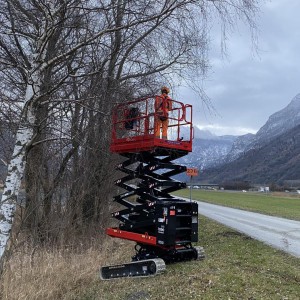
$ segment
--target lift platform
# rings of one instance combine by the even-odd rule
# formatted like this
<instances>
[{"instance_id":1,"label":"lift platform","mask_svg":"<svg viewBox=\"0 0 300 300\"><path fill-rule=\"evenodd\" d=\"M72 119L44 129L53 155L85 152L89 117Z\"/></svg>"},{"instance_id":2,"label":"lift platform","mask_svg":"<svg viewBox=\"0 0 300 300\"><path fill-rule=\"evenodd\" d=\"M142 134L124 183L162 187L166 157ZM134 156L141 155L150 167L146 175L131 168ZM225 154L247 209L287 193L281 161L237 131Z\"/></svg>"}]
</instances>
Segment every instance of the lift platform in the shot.
<instances>
[{"instance_id":1,"label":"lift platform","mask_svg":"<svg viewBox=\"0 0 300 300\"><path fill-rule=\"evenodd\" d=\"M136 252L132 259L132 263L103 267L101 271L101 279L109 279L123 277L152 276L162 272L165 268L164 263L169 263L195 259L204 259L203 247L195 247L191 244L198 241L198 206L196 202L187 202L170 194L175 191L186 187L186 184L172 177L186 171L187 168L174 162L177 159L186 155L192 151L193 130L192 121L192 106L172 99L172 107L168 112L168 135L166 140L155 136L155 126L159 116L154 110L155 96L117 105L113 112L111 152L119 153L125 160L115 168L127 175L115 181L116 185L125 191L114 197L114 201L125 207L111 215L120 222L118 227L106 229L106 233L112 237L130 240L136 242L135 248Z\"/></svg>"},{"instance_id":2,"label":"lift platform","mask_svg":"<svg viewBox=\"0 0 300 300\"><path fill-rule=\"evenodd\" d=\"M155 123L158 116L154 109L155 105L155 97L148 97L116 106L113 112L113 121L111 151L117 153L126 153L146 151L151 151L155 149L160 148L162 155L169 149L174 150L190 152L192 151L193 128L192 123L192 106L188 104L184 104L175 100L172 100L172 108L168 113L169 124L168 125L168 139L156 138L154 134Z\"/></svg>"}]
</instances>

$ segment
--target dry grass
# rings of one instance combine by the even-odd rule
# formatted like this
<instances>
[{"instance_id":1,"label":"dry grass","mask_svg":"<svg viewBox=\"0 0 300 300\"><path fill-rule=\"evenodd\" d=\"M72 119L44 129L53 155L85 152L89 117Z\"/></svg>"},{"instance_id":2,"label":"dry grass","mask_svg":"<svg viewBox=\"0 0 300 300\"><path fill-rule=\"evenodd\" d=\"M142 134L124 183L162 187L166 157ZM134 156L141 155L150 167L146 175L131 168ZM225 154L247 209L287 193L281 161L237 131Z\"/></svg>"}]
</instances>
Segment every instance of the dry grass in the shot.
<instances>
[{"instance_id":1,"label":"dry grass","mask_svg":"<svg viewBox=\"0 0 300 300\"><path fill-rule=\"evenodd\" d=\"M123 251L120 251L122 244L124 252L128 247L128 253L132 253L132 244L126 243L120 240L113 240L106 239L102 245L92 245L87 249L79 251L73 248L60 250L34 249L29 249L23 248L13 254L6 266L6 270L1 282L0 293L0 299L17 300L28 299L32 300L37 299L78 299L76 295L91 284L96 284L99 279L98 274L100 266L122 260Z\"/></svg>"},{"instance_id":2,"label":"dry grass","mask_svg":"<svg viewBox=\"0 0 300 300\"><path fill-rule=\"evenodd\" d=\"M281 252L201 216L200 221L200 240L199 245L204 246L207 255L205 260L168 265L165 273L158 276L146 278L127 278L108 281L101 281L98 274L100 265L128 262L133 252L133 243L115 239L108 239L102 244L95 242L87 247L79 245L72 249L57 250L37 249L33 256L30 249L19 249L10 260L0 289L3 293L3 299L13 300L17 299L86 300L172 300L190 299L195 300L237 299L260 300L299 300L300 290L300 260Z\"/></svg>"},{"instance_id":3,"label":"dry grass","mask_svg":"<svg viewBox=\"0 0 300 300\"><path fill-rule=\"evenodd\" d=\"M207 255L205 261L194 261L167 266L167 271L159 276L148 278L128 278L109 281L101 281L98 274L100 266L129 262L131 257L134 253L133 247L134 243L116 239L99 237L99 229L85 235L85 241L75 242L70 233L70 242L73 246L60 245L59 249L41 248L34 248L26 246L26 242L21 242L22 246L16 247L13 255L7 263L5 273L0 284L0 299L7 300L95 300L176 300L186 299L201 300L229 299L268 300L299 300L300 290L300 259L290 256L234 231L201 216L199 230L199 245L204 246ZM276 202L272 197L263 197L258 201L250 200L252 206L258 202L255 208L261 208L266 201L269 211L271 201ZM285 203L284 208L279 208L280 214L287 211L288 203L295 203L291 200L280 200L278 204ZM220 200L232 201L232 195L228 194L228 200L225 193ZM239 206L247 200L243 197L244 201L239 201ZM295 210L299 216L299 210L293 206ZM216 193L205 193L211 196Z\"/></svg>"}]
</instances>

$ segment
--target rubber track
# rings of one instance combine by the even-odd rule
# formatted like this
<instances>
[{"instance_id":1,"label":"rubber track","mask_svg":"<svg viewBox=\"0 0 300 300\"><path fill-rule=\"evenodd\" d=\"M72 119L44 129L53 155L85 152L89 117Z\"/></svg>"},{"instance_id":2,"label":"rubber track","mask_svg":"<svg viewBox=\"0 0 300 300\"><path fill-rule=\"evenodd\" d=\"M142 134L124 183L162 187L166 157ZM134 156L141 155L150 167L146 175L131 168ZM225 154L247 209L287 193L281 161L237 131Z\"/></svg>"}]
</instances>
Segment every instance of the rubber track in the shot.
<instances>
[{"instance_id":1,"label":"rubber track","mask_svg":"<svg viewBox=\"0 0 300 300\"><path fill-rule=\"evenodd\" d=\"M164 260L159 258L155 259L152 259L133 262L124 264L101 267L100 272L100 278L103 280L109 280L118 278L139 277L145 277L154 276L160 274L166 270L166 266Z\"/></svg>"}]
</instances>

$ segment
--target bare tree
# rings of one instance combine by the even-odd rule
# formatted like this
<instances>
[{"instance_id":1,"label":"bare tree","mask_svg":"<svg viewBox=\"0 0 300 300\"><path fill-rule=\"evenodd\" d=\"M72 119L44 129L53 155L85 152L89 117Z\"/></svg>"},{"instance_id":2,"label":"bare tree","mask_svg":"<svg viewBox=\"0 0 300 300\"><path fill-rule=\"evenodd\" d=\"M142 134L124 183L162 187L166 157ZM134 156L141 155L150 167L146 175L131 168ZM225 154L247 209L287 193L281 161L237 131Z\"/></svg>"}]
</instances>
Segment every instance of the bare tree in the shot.
<instances>
[{"instance_id":1,"label":"bare tree","mask_svg":"<svg viewBox=\"0 0 300 300\"><path fill-rule=\"evenodd\" d=\"M83 152L88 159L81 162L97 163L94 170L91 174L94 180L87 180L86 185L89 192L82 196L81 211L88 218L90 212L99 216L100 212L94 200L101 195L100 190L95 193L95 187L107 177L105 171L110 162L107 146L110 110L114 102L124 101L124 93L133 96L150 91L157 82L170 78L170 74L185 76L186 70L206 70L206 24L211 8L215 8L221 17L230 24L232 10L252 20L252 13L256 7L256 2L248 0L210 1L124 1L120 0L102 1L59 0L51 1L0 0L0 18L1 26L0 39L1 67L0 74L7 84L1 90L11 102L18 106L16 140L0 205L0 259L1 263L9 240L17 198L27 159L31 157L29 173L38 178L36 170L43 170L39 175L45 177L43 189L43 215L48 216L51 210L51 199L59 180L66 171L68 162L72 156L75 178L80 172L80 156ZM48 166L41 168L40 162L45 160L45 148L41 145L46 142L65 151L60 151L60 164L50 183ZM196 22L190 22L196 15L204 23L200 31ZM34 213L36 201L27 204ZM62 140L70 138L67 148ZM104 155L100 156L97 150L102 147ZM39 191L27 191L35 197ZM58 127L57 118L64 126ZM59 137L61 142L52 142ZM81 102L83 96L87 101Z\"/></svg>"}]
</instances>

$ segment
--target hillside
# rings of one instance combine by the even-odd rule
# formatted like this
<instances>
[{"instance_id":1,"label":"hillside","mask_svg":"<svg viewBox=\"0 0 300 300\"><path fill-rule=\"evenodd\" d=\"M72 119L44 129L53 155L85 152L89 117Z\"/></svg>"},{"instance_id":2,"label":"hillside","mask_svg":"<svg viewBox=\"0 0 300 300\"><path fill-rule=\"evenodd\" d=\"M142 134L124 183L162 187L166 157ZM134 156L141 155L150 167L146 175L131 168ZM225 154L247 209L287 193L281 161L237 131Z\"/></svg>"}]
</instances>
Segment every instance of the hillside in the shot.
<instances>
[{"instance_id":1,"label":"hillside","mask_svg":"<svg viewBox=\"0 0 300 300\"><path fill-rule=\"evenodd\" d=\"M300 125L300 94L297 94L286 107L279 111L271 115L265 125L261 127L255 136L255 140L247 146L247 150L254 149L252 148L260 147L260 145L265 144L277 137L299 125Z\"/></svg>"},{"instance_id":2,"label":"hillside","mask_svg":"<svg viewBox=\"0 0 300 300\"><path fill-rule=\"evenodd\" d=\"M295 180L300 178L300 125L299 125L273 139L269 143L265 144L259 148L249 150L236 160L232 162L211 170L207 170L201 175L201 179L213 182L221 182L225 180L246 180L255 183L283 183L284 180Z\"/></svg>"},{"instance_id":3,"label":"hillside","mask_svg":"<svg viewBox=\"0 0 300 300\"><path fill-rule=\"evenodd\" d=\"M193 151L186 156L178 160L178 164L183 164L189 166L198 166L200 170L204 169L214 167L224 163L226 157L237 137L230 135L221 136L217 136L206 130L201 130L196 127L194 129Z\"/></svg>"},{"instance_id":4,"label":"hillside","mask_svg":"<svg viewBox=\"0 0 300 300\"><path fill-rule=\"evenodd\" d=\"M255 135L251 134L244 135L237 138L229 152L226 157L226 162L230 162L236 159L244 153L251 150L260 148L268 143L277 137L297 126L300 125L300 94L297 94L286 107L270 116L267 121L259 130Z\"/></svg>"}]
</instances>

